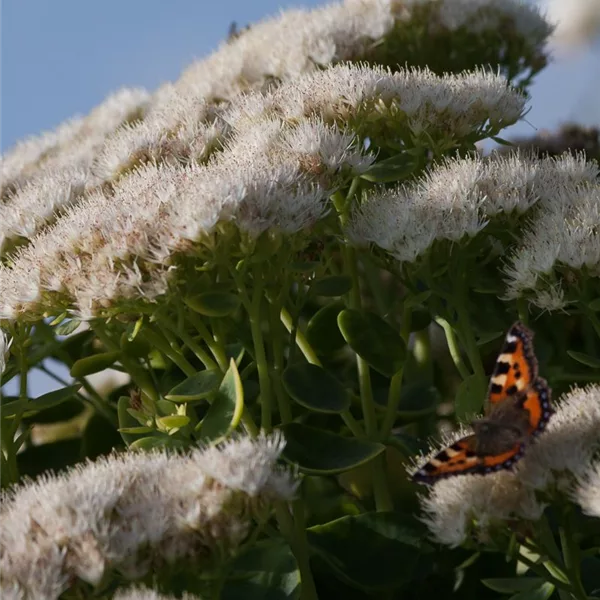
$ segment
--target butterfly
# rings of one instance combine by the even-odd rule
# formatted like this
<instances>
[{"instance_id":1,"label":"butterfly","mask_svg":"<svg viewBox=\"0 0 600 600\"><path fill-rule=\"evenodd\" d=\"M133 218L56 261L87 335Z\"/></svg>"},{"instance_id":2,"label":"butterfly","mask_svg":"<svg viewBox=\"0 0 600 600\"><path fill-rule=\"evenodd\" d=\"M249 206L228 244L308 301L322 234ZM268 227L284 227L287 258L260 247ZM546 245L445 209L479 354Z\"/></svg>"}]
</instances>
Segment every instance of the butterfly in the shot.
<instances>
[{"instance_id":1,"label":"butterfly","mask_svg":"<svg viewBox=\"0 0 600 600\"><path fill-rule=\"evenodd\" d=\"M533 333L520 322L515 322L507 333L502 350L496 362L489 386L485 415L472 422L473 434L463 437L438 453L412 475L413 481L430 484L449 476L473 473L483 474L510 468L522 457L527 444L544 430L553 412L551 405L551 392L545 380L538 376L538 365L533 349Z\"/></svg>"}]
</instances>

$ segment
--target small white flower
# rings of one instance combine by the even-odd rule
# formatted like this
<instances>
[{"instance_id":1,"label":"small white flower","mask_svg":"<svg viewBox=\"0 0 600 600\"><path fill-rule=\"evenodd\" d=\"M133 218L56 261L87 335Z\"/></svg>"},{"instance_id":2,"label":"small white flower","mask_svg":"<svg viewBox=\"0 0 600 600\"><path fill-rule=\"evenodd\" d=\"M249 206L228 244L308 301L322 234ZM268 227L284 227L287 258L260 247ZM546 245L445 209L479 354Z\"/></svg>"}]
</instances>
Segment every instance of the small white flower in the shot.
<instances>
[{"instance_id":1,"label":"small white flower","mask_svg":"<svg viewBox=\"0 0 600 600\"><path fill-rule=\"evenodd\" d=\"M13 238L18 237L31 238L40 226L44 224L55 215L57 211L64 210L79 199L89 185L94 183L88 172L77 168L67 168L59 171L40 171L8 197L2 208L3 219L0 223L0 252L7 242Z\"/></svg>"},{"instance_id":2,"label":"small white flower","mask_svg":"<svg viewBox=\"0 0 600 600\"><path fill-rule=\"evenodd\" d=\"M42 168L49 171L59 171L77 168L88 171L97 152L102 146L106 137L118 128L122 123L142 117L150 96L145 90L137 88L131 89L125 88L110 95L84 118L77 118L58 127L56 131L18 145L3 158L2 174L3 186L8 182L22 184L35 174L38 169Z\"/></svg>"},{"instance_id":3,"label":"small white flower","mask_svg":"<svg viewBox=\"0 0 600 600\"><path fill-rule=\"evenodd\" d=\"M553 302L547 302L552 294L557 307L560 305L557 294L568 299L568 288L563 284L562 291L552 282L555 269L567 267L579 272L584 266L592 276L600 276L600 186L596 183L583 183L578 186L566 184L557 185L554 196L543 202L525 234L523 243L514 253L505 269L507 276L507 297L516 298L528 293L531 302L549 311Z\"/></svg>"},{"instance_id":4,"label":"small white flower","mask_svg":"<svg viewBox=\"0 0 600 600\"><path fill-rule=\"evenodd\" d=\"M588 469L581 474L578 478L575 486L571 494L573 501L579 504L585 514L595 517L600 517L600 460L594 463L589 465Z\"/></svg>"},{"instance_id":5,"label":"small white flower","mask_svg":"<svg viewBox=\"0 0 600 600\"><path fill-rule=\"evenodd\" d=\"M600 387L592 385L584 388L575 388L557 402L555 408L556 412L551 418L545 432L528 448L524 457L517 465L516 472L520 480L529 487L542 490L555 481L561 486L565 481L567 486L571 483L574 477L581 477L589 468L594 454L600 447Z\"/></svg>"},{"instance_id":6,"label":"small white flower","mask_svg":"<svg viewBox=\"0 0 600 600\"><path fill-rule=\"evenodd\" d=\"M487 528L512 518L520 518L534 521L540 518L544 510L544 505L537 500L533 491L524 486L512 472L500 471L495 473L483 475L465 475L441 480L435 484L421 500L424 515L423 519L435 539L440 543L454 547L464 542L472 530L484 535Z\"/></svg>"}]
</instances>

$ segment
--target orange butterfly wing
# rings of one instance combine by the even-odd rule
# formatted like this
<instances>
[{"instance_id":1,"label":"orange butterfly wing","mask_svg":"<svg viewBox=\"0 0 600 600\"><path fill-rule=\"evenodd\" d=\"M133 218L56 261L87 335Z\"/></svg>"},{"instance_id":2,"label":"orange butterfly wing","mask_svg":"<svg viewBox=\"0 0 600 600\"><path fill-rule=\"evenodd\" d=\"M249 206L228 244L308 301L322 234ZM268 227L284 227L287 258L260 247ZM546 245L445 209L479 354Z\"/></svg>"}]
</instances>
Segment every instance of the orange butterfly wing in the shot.
<instances>
[{"instance_id":1,"label":"orange butterfly wing","mask_svg":"<svg viewBox=\"0 0 600 600\"><path fill-rule=\"evenodd\" d=\"M517 321L508 332L502 350L498 357L491 379L488 394L488 403L492 404L503 401L508 397L526 391L538 377L538 365L533 350L532 340L533 336L532 332L521 323Z\"/></svg>"},{"instance_id":2,"label":"orange butterfly wing","mask_svg":"<svg viewBox=\"0 0 600 600\"><path fill-rule=\"evenodd\" d=\"M546 425L554 411L551 405L551 392L545 380L541 378L537 378L527 392L521 402L521 406L528 411L529 421L529 434L533 436L537 435L545 429Z\"/></svg>"},{"instance_id":3,"label":"orange butterfly wing","mask_svg":"<svg viewBox=\"0 0 600 600\"><path fill-rule=\"evenodd\" d=\"M532 340L534 334L518 321L512 326L507 334L503 348L497 360L490 384L488 402L492 404L504 401L511 397L519 397L519 407L527 410L529 421L529 435L537 435L543 431L553 411L550 402L550 390L545 380L538 377L538 365L534 354ZM432 483L441 478L459 474L476 473L482 474L505 469L509 469L523 456L524 444L517 444L508 451L493 455L485 455L476 453L477 439L475 435L470 435L459 440L437 454L411 476L414 481Z\"/></svg>"}]
</instances>

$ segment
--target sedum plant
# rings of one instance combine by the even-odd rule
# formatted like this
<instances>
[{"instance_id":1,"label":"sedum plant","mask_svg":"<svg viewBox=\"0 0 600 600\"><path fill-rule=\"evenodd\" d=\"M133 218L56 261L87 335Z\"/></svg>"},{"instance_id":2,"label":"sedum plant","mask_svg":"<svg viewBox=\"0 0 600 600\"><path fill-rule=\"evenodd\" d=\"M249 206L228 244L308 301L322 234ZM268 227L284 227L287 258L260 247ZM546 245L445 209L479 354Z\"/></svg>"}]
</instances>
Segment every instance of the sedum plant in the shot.
<instances>
[{"instance_id":1,"label":"sedum plant","mask_svg":"<svg viewBox=\"0 0 600 600\"><path fill-rule=\"evenodd\" d=\"M531 81L548 60L545 44L552 28L534 7L514 0L348 0L311 11L292 11L239 32L212 54L154 92L122 89L86 116L18 144L3 157L0 214L0 369L2 376L1 432L0 577L5 598L396 598L591 598L600 596L600 191L598 163L583 153L520 148L503 139L503 130L526 116ZM489 380L505 382L513 354L501 341L516 319L535 333L536 357L526 355L552 389L553 411L545 431L518 451L522 460L498 472L458 474L419 485L412 479L426 461L451 460L489 394ZM55 380L56 389L33 399L29 385L39 371ZM478 145L490 139L504 149L484 156ZM506 385L507 402L520 403L519 388ZM534 414L521 402L517 418Z\"/></svg>"}]
</instances>

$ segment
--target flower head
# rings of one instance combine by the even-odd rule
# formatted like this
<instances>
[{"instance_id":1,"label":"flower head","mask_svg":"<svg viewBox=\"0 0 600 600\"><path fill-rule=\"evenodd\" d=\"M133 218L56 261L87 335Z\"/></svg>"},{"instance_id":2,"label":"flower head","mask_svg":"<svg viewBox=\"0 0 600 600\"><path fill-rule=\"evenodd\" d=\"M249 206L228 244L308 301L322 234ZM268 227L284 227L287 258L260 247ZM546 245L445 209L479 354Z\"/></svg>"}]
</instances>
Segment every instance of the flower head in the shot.
<instances>
[{"instance_id":1,"label":"flower head","mask_svg":"<svg viewBox=\"0 0 600 600\"><path fill-rule=\"evenodd\" d=\"M588 469L579 476L571 494L573 501L580 505L584 513L591 516L600 518L600 460L594 463L589 465Z\"/></svg>"},{"instance_id":2,"label":"flower head","mask_svg":"<svg viewBox=\"0 0 600 600\"><path fill-rule=\"evenodd\" d=\"M289 473L278 469L276 463L285 443L281 437L260 436L253 440L241 437L216 448L209 448L186 455L151 454L132 453L116 455L77 467L64 475L44 477L13 490L3 500L0 512L0 562L3 574L2 589L15 589L32 597L57 598L68 586L74 575L92 584L98 583L107 569L116 569L130 579L141 577L149 570L165 564L200 556L207 560L225 548L233 549L245 538L257 507L262 510L276 499L288 499L294 494L295 485Z\"/></svg>"}]
</instances>

